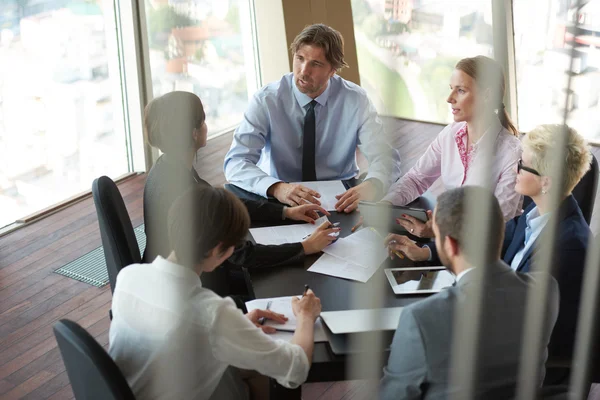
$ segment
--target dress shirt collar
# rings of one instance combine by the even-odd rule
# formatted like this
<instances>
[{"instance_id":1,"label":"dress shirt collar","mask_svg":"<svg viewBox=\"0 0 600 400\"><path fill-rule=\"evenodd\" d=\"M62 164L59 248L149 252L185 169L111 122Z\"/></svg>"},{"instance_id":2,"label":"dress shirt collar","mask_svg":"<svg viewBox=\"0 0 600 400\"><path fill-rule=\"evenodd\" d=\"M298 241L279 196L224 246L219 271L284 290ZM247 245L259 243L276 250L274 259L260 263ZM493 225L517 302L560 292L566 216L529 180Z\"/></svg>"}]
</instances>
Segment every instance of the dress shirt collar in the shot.
<instances>
[{"instance_id":1,"label":"dress shirt collar","mask_svg":"<svg viewBox=\"0 0 600 400\"><path fill-rule=\"evenodd\" d=\"M293 92L296 99L299 105L304 109L313 99L309 96L303 93L297 88L293 74L291 75L292 82ZM329 96L331 84L331 77L328 82L327 87L323 93L316 98L314 100L322 106L325 106Z\"/></svg>"},{"instance_id":2,"label":"dress shirt collar","mask_svg":"<svg viewBox=\"0 0 600 400\"><path fill-rule=\"evenodd\" d=\"M483 135L476 143L472 143L470 148L466 151L476 150L482 145L486 142L495 142L498 136L502 130L502 126L497 118L493 118L490 124L486 130ZM463 127L462 127L455 133L455 137L462 140L466 147L468 133L467 124L465 123Z\"/></svg>"},{"instance_id":3,"label":"dress shirt collar","mask_svg":"<svg viewBox=\"0 0 600 400\"><path fill-rule=\"evenodd\" d=\"M463 278L466 274L474 269L474 267L470 267L472 268L468 268L462 271L457 275L456 276L455 280L457 284L459 282L461 278Z\"/></svg>"},{"instance_id":4,"label":"dress shirt collar","mask_svg":"<svg viewBox=\"0 0 600 400\"><path fill-rule=\"evenodd\" d=\"M526 221L527 227L533 231L538 231L542 229L550 218L552 214L549 212L545 214L540 216L538 208L534 207L526 216Z\"/></svg>"},{"instance_id":5,"label":"dress shirt collar","mask_svg":"<svg viewBox=\"0 0 600 400\"><path fill-rule=\"evenodd\" d=\"M201 286L201 282L199 276L193 271L185 267L163 258L159 254L152 264L158 270L169 274L179 278L183 278L194 284Z\"/></svg>"}]
</instances>

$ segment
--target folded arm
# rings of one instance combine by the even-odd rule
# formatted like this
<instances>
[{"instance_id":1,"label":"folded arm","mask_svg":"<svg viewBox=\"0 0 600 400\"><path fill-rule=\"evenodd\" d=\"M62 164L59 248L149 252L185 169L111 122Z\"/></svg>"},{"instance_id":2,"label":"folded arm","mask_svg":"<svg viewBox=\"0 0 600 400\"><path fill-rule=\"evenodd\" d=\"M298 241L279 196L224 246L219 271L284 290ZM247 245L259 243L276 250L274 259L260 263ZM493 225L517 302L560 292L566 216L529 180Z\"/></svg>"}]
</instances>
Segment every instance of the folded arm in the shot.
<instances>
[{"instance_id":1,"label":"folded arm","mask_svg":"<svg viewBox=\"0 0 600 400\"><path fill-rule=\"evenodd\" d=\"M280 180L270 176L260 169L257 164L260 159L262 151L265 146L270 129L270 123L266 106L258 95L255 95L250 102L249 106L239 127L235 130L231 147L225 158L224 169L226 179L237 186L267 198L267 191L269 187Z\"/></svg>"},{"instance_id":2,"label":"folded arm","mask_svg":"<svg viewBox=\"0 0 600 400\"><path fill-rule=\"evenodd\" d=\"M210 341L214 356L219 360L235 367L251 370L255 370L264 375L275 379L282 385L289 388L296 388L306 380L310 366L309 360L306 353L300 346L280 340L274 340L265 334L233 306L232 302L227 302L219 310L210 335Z\"/></svg>"},{"instance_id":3,"label":"folded arm","mask_svg":"<svg viewBox=\"0 0 600 400\"><path fill-rule=\"evenodd\" d=\"M387 194L381 201L387 201L395 205L403 206L413 201L426 191L441 175L441 152L440 137L443 133L442 131L429 146L426 151L411 170L392 185Z\"/></svg>"}]
</instances>

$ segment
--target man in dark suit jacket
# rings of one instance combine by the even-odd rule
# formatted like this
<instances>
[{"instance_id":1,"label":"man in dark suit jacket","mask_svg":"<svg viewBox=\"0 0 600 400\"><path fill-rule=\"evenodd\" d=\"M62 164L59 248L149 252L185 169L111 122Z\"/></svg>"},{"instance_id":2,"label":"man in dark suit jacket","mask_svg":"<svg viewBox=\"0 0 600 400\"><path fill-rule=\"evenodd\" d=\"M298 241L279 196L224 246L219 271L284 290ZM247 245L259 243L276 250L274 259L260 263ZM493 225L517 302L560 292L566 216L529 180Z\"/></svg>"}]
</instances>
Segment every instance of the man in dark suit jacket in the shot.
<instances>
[{"instance_id":1,"label":"man in dark suit jacket","mask_svg":"<svg viewBox=\"0 0 600 400\"><path fill-rule=\"evenodd\" d=\"M453 351L454 324L458 313L463 312L478 290L483 290L481 320L472 323L479 323L479 342L472 344L477 346L477 374L474 378L475 398L496 399L512 398L515 392L519 365L528 291L541 279L551 279L542 345L547 346L557 315L558 305L558 286L553 278L539 274L532 276L517 273L499 259L504 229L503 217L497 199L487 189L466 186L445 192L439 197L433 218L433 227L440 259L449 270L455 274L457 283L452 287L403 309L393 341L388 364L384 369L380 395L382 399L428 399L447 398L451 394L461 397L462 388L449 381L453 357L461 356ZM491 205L490 215L480 221L489 225L490 250L485 257L485 265L474 266L470 260L475 259L470 246L464 246L467 242L465 225L467 197L477 196L477 202L486 201ZM544 350L539 360L539 368L543 372L546 355Z\"/></svg>"},{"instance_id":2,"label":"man in dark suit jacket","mask_svg":"<svg viewBox=\"0 0 600 400\"><path fill-rule=\"evenodd\" d=\"M558 282L560 293L560 303L557 323L552 335L548 349L550 358L571 359L573 351L581 291L588 242L591 232L573 195L568 195L561 204L555 216L558 220L558 229L556 233L552 259L555 263L552 274ZM513 219L506 224L506 230L503 248L503 260L510 265L517 254L524 246L527 224L526 217L536 204L532 202L524 211L522 215ZM515 271L527 273L531 271L539 240L547 233L545 227L539 237L528 247L518 265Z\"/></svg>"}]
</instances>

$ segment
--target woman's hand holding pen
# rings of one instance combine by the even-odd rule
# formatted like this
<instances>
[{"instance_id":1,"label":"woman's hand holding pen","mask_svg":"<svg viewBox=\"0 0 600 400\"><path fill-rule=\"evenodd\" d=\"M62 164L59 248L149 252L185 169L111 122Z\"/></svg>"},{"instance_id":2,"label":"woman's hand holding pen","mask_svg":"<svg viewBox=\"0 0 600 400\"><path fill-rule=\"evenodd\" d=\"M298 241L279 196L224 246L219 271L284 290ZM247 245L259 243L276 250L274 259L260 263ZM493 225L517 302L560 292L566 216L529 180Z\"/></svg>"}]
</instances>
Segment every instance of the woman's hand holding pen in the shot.
<instances>
[{"instance_id":1,"label":"woman's hand holding pen","mask_svg":"<svg viewBox=\"0 0 600 400\"><path fill-rule=\"evenodd\" d=\"M305 240L302 243L303 248L306 255L317 253L323 250L329 244L337 239L337 235L329 236L332 234L340 231L340 228L334 227L329 221L325 221Z\"/></svg>"},{"instance_id":2,"label":"woman's hand holding pen","mask_svg":"<svg viewBox=\"0 0 600 400\"><path fill-rule=\"evenodd\" d=\"M294 296L292 299L292 307L294 314L298 319L303 318L308 318L314 323L320 314L321 310L321 303L319 298L315 296L314 292L310 289L306 289L304 295L300 298Z\"/></svg>"},{"instance_id":3,"label":"woman's hand holding pen","mask_svg":"<svg viewBox=\"0 0 600 400\"><path fill-rule=\"evenodd\" d=\"M390 234L385 239L384 244L388 247L388 251L390 258L394 259L395 252L400 252L405 255L411 260L416 261L424 261L428 260L430 254L429 249L420 247L407 237L402 235Z\"/></svg>"},{"instance_id":4,"label":"woman's hand holding pen","mask_svg":"<svg viewBox=\"0 0 600 400\"><path fill-rule=\"evenodd\" d=\"M289 319L282 314L281 314L268 310L255 309L247 313L246 316L254 325L262 329L266 333L276 333L276 328L272 326L260 324L261 318L269 319L282 324L286 322Z\"/></svg>"}]
</instances>

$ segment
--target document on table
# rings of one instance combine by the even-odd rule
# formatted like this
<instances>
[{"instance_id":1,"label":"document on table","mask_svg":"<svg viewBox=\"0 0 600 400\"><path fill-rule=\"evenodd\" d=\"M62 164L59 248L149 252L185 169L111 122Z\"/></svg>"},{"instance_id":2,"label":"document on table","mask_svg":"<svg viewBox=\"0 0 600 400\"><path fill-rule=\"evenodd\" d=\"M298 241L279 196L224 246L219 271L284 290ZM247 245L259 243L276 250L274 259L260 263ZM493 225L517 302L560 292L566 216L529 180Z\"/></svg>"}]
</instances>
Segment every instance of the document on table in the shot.
<instances>
[{"instance_id":1,"label":"document on table","mask_svg":"<svg viewBox=\"0 0 600 400\"><path fill-rule=\"evenodd\" d=\"M305 237L313 232L319 226L329 219L325 216L315 220L315 224L309 224L311 223L288 225L276 226L250 229L250 232L256 243L267 245L277 245L289 243L301 242Z\"/></svg>"},{"instance_id":2,"label":"document on table","mask_svg":"<svg viewBox=\"0 0 600 400\"><path fill-rule=\"evenodd\" d=\"M246 302L247 311L249 312L255 309L266 309L269 302L271 302L270 310L277 313L285 315L289 320L283 325L267 319L264 324L275 327L278 331L273 334L268 335L274 339L279 339L287 341L290 341L296 328L296 318L293 312L291 304L292 295L288 297L285 297L258 299ZM314 342L323 342L328 341L320 319L319 317L315 323L314 334Z\"/></svg>"},{"instance_id":3,"label":"document on table","mask_svg":"<svg viewBox=\"0 0 600 400\"><path fill-rule=\"evenodd\" d=\"M383 245L382 241L378 234L369 228L363 228L357 232L330 245L323 250L325 254L320 257L307 271L359 281L364 283L368 281L373 275L387 256L387 250Z\"/></svg>"},{"instance_id":4,"label":"document on table","mask_svg":"<svg viewBox=\"0 0 600 400\"><path fill-rule=\"evenodd\" d=\"M379 266L387 257L388 253L386 248L383 244L383 241L377 232L370 228L364 228L328 246L322 251L327 254L359 266L365 268L369 268L374 265Z\"/></svg>"},{"instance_id":5,"label":"document on table","mask_svg":"<svg viewBox=\"0 0 600 400\"><path fill-rule=\"evenodd\" d=\"M344 193L346 189L341 181L321 181L299 182L295 182L295 184L299 184L309 188L319 193L321 197L317 199L321 202L321 206L328 211L335 211L335 205L338 201L335 196Z\"/></svg>"}]
</instances>

